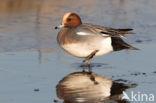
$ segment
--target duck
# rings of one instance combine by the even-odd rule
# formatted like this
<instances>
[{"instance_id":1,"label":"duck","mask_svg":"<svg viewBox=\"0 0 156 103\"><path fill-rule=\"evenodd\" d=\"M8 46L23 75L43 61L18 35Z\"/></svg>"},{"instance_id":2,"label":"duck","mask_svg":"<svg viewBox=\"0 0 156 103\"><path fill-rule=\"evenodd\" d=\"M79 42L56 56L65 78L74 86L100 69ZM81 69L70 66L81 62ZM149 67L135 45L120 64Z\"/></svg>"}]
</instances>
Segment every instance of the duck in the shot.
<instances>
[{"instance_id":1,"label":"duck","mask_svg":"<svg viewBox=\"0 0 156 103\"><path fill-rule=\"evenodd\" d=\"M69 12L64 15L62 19L62 24L58 26L55 27L55 29L60 29L59 33L58 31L57 39L58 43L60 46L62 48L68 53L72 55L80 58L84 58L83 62L88 62L87 65L90 66L91 62L93 57L101 56L108 53L116 51L118 51L126 49L135 50L140 50L137 48L132 46L124 41L123 38L125 38L125 34L130 34L134 33L130 31L134 30L130 28L122 29L117 29L115 28L102 26L90 23L82 23L80 16L78 14L71 12Z\"/></svg>"}]
</instances>

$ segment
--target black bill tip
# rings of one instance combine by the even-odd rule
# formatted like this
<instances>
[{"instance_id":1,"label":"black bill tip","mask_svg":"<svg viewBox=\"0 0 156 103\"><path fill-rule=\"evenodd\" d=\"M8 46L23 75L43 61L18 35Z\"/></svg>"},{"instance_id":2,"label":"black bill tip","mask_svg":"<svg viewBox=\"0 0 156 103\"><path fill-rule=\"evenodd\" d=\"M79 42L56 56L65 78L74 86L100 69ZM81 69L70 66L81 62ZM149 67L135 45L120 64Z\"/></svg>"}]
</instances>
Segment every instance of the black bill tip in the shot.
<instances>
[{"instance_id":1,"label":"black bill tip","mask_svg":"<svg viewBox=\"0 0 156 103\"><path fill-rule=\"evenodd\" d=\"M58 29L57 25L54 29Z\"/></svg>"}]
</instances>

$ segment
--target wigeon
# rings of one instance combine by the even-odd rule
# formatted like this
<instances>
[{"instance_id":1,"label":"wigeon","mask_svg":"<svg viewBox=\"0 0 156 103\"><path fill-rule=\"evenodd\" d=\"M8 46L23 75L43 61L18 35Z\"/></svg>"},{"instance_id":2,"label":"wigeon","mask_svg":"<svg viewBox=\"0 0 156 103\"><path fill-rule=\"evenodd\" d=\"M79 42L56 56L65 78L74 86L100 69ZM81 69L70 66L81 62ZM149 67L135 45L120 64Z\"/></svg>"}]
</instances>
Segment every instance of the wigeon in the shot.
<instances>
[{"instance_id":1,"label":"wigeon","mask_svg":"<svg viewBox=\"0 0 156 103\"><path fill-rule=\"evenodd\" d=\"M91 61L93 57L98 56L99 56L115 51L117 51L125 49L138 50L138 49L128 44L121 39L122 36L123 38L125 34L130 34L132 29L118 29L107 27L97 25L88 23L82 23L81 18L75 13L66 13L63 17L62 21L62 25L55 27L55 29L57 29L62 28L58 34L57 39L59 44L65 51L74 56L82 58L85 58L85 60L83 60L83 62L88 61L88 66L90 66Z\"/></svg>"}]
</instances>

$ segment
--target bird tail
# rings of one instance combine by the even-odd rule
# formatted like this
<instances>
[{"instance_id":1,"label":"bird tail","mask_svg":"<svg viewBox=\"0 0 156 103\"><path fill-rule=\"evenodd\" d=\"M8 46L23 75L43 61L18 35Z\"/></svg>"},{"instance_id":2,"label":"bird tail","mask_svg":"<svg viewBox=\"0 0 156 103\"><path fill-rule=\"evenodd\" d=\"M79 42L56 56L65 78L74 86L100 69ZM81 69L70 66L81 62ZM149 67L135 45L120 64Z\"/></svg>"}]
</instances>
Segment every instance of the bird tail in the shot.
<instances>
[{"instance_id":1,"label":"bird tail","mask_svg":"<svg viewBox=\"0 0 156 103\"><path fill-rule=\"evenodd\" d=\"M138 48L134 47L130 45L127 45L128 48L126 49L137 50L141 50Z\"/></svg>"},{"instance_id":2,"label":"bird tail","mask_svg":"<svg viewBox=\"0 0 156 103\"><path fill-rule=\"evenodd\" d=\"M112 45L114 50L117 51L124 49L138 50L139 50L139 49L130 45L122 40L121 38L117 37L112 37Z\"/></svg>"},{"instance_id":3,"label":"bird tail","mask_svg":"<svg viewBox=\"0 0 156 103\"><path fill-rule=\"evenodd\" d=\"M122 33L120 34L124 36L126 34L136 34L134 32L130 32L134 29L129 28L125 29L117 29ZM126 43L125 44L127 45L124 45L128 48L126 49L137 50L141 50L137 48L130 45Z\"/></svg>"},{"instance_id":4,"label":"bird tail","mask_svg":"<svg viewBox=\"0 0 156 103\"><path fill-rule=\"evenodd\" d=\"M123 37L125 34L136 34L134 32L130 32L134 29L128 28L126 29L117 29Z\"/></svg>"}]
</instances>

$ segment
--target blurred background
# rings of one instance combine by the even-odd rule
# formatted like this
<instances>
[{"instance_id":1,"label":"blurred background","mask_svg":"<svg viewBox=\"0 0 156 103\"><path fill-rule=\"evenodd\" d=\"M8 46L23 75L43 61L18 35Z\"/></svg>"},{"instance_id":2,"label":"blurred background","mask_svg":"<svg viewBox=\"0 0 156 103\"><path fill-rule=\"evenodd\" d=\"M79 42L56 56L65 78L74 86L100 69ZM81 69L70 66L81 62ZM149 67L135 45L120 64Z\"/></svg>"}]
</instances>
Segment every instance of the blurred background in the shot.
<instances>
[{"instance_id":1,"label":"blurred background","mask_svg":"<svg viewBox=\"0 0 156 103\"><path fill-rule=\"evenodd\" d=\"M77 12L81 17L83 22L112 27L117 28L133 28L134 35L127 35L126 41L136 47L142 49L139 51L122 51L114 53L111 53L101 57L95 58L93 62L93 71L109 78L114 77L113 80L118 79L125 79L129 82L138 84L137 88L129 89L129 91L133 90L138 92L138 90L147 93L151 93L155 94L156 92L154 88L156 85L156 81L155 77L156 69L155 55L156 49L156 0L78 0L10 0L0 0L0 102L5 103L25 103L27 102L32 103L36 102L41 103L48 103L53 102L53 99L57 99L55 85L65 76L70 73L83 70L80 67L82 59L76 58L65 53L58 45L56 39L58 31L54 29L54 27L61 24L61 20L63 15L68 12Z\"/></svg>"}]
</instances>

